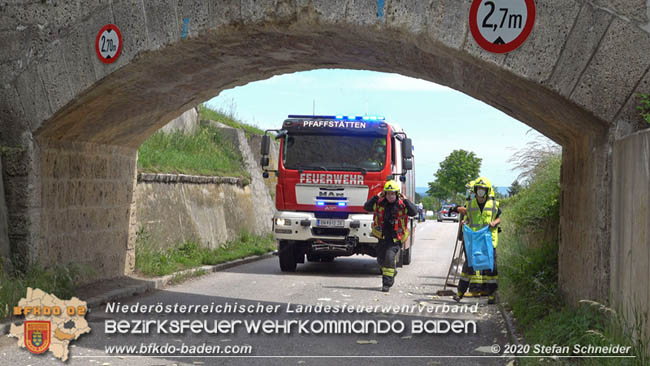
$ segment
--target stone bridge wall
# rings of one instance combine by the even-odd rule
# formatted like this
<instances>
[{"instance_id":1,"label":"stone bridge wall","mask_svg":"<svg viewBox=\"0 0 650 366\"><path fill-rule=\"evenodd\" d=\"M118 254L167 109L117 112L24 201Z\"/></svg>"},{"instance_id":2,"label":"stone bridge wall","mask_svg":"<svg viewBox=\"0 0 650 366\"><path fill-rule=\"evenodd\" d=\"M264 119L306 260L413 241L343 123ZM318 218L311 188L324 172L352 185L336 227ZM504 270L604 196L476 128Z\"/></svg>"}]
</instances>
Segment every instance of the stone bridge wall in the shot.
<instances>
[{"instance_id":1,"label":"stone bridge wall","mask_svg":"<svg viewBox=\"0 0 650 366\"><path fill-rule=\"evenodd\" d=\"M123 147L63 141L57 144L52 143L40 149L43 157L41 174L42 184L41 201L43 209L39 216L40 234L37 249L30 252L34 259L43 264L67 263L72 259L78 264L91 268L99 278L111 277L133 268L134 264L133 252L135 240L133 223L135 212L133 191L137 150Z\"/></svg>"},{"instance_id":2,"label":"stone bridge wall","mask_svg":"<svg viewBox=\"0 0 650 366\"><path fill-rule=\"evenodd\" d=\"M633 325L635 314L650 314L650 248L650 129L634 134L614 143L613 161L612 228L610 297L613 304L624 312ZM646 317L646 336L650 337L650 319Z\"/></svg>"},{"instance_id":3,"label":"stone bridge wall","mask_svg":"<svg viewBox=\"0 0 650 366\"><path fill-rule=\"evenodd\" d=\"M2 176L2 163L0 158L0 259L1 263L8 263L10 254L10 244L8 235L7 216L7 209L5 201L4 186ZM3 270L5 267L3 264Z\"/></svg>"}]
</instances>

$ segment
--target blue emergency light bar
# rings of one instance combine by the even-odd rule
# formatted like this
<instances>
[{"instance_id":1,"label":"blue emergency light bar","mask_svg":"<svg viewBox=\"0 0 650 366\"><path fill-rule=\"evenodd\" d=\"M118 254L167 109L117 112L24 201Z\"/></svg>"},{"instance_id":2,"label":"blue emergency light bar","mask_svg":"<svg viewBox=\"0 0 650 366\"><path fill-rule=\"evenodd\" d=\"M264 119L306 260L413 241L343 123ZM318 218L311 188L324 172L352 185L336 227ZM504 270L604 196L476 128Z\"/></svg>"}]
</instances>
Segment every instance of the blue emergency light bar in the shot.
<instances>
[{"instance_id":1,"label":"blue emergency light bar","mask_svg":"<svg viewBox=\"0 0 650 366\"><path fill-rule=\"evenodd\" d=\"M326 204L328 205L332 205L336 204L340 207L344 207L348 204L345 202L337 202L339 203L331 202L327 202L327 203L323 201L317 201L316 204L318 206L325 206Z\"/></svg>"},{"instance_id":2,"label":"blue emergency light bar","mask_svg":"<svg viewBox=\"0 0 650 366\"><path fill-rule=\"evenodd\" d=\"M347 115L349 116L341 115L289 115L288 118L313 119L329 119L336 120L359 121L384 121L386 117L380 116L361 116Z\"/></svg>"}]
</instances>

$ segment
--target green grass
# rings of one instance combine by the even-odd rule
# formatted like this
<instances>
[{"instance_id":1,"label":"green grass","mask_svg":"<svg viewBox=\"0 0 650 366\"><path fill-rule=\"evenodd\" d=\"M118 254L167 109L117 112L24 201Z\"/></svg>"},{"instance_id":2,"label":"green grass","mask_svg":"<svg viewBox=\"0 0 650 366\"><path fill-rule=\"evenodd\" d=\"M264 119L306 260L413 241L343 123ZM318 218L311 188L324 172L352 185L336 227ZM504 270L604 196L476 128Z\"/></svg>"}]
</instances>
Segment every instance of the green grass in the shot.
<instances>
[{"instance_id":1,"label":"green grass","mask_svg":"<svg viewBox=\"0 0 650 366\"><path fill-rule=\"evenodd\" d=\"M167 275L182 270L205 265L213 265L253 255L259 255L267 253L276 248L272 235L262 236L251 235L246 232L242 232L237 239L227 243L220 247L215 249L204 248L197 241L188 241L174 248L163 250L153 247L147 234L141 231L138 235L136 246L136 270L140 273L147 276L158 276Z\"/></svg>"},{"instance_id":2,"label":"green grass","mask_svg":"<svg viewBox=\"0 0 650 366\"><path fill-rule=\"evenodd\" d=\"M201 127L192 135L185 135L181 132L175 132L168 134L159 131L152 135L140 146L138 154L138 170L142 172L165 173L177 173L197 175L248 177L248 173L244 170L242 158L237 148L226 138L222 136L218 128L206 125Z\"/></svg>"},{"instance_id":3,"label":"green grass","mask_svg":"<svg viewBox=\"0 0 650 366\"><path fill-rule=\"evenodd\" d=\"M50 268L33 267L29 267L23 272L17 271L7 272L3 270L0 263L0 319L4 318L12 314L13 306L16 306L18 302L21 298L25 297L28 287L34 288L38 288L48 293L52 293L61 299L68 299L75 295L75 285L79 279L91 274L90 270L82 268L76 265L59 266Z\"/></svg>"},{"instance_id":4,"label":"green grass","mask_svg":"<svg viewBox=\"0 0 650 366\"><path fill-rule=\"evenodd\" d=\"M264 131L256 126L245 123L238 119L234 114L234 112L229 113L222 110L215 110L208 107L202 104L198 106L200 119L202 121L206 120L210 120L219 122L231 127L241 129L249 136L250 134L263 135Z\"/></svg>"},{"instance_id":5,"label":"green grass","mask_svg":"<svg viewBox=\"0 0 650 366\"><path fill-rule=\"evenodd\" d=\"M567 304L558 287L558 245L557 236L547 234L558 231L559 217L559 194L560 156L551 156L535 168L535 173L529 184L516 195L502 202L502 221L503 233L500 237L498 250L499 288L501 298L512 311L517 321L518 330L523 333L526 344L569 346L570 350L577 344L582 345L604 346L612 344L634 346L632 353L637 359L613 359L595 358L573 359L555 359L545 358L543 364L572 365L648 365L648 334L631 335L642 330L647 322L647 315L634 310L632 322L626 322L622 315L611 309L593 302L581 302L576 308ZM522 365L540 365L539 358L520 359ZM633 324L631 328L625 324Z\"/></svg>"},{"instance_id":6,"label":"green grass","mask_svg":"<svg viewBox=\"0 0 650 366\"><path fill-rule=\"evenodd\" d=\"M185 281L192 278L199 277L208 273L208 272L202 269L201 269L190 272L174 274L172 278L171 277L170 284L177 284Z\"/></svg>"},{"instance_id":7,"label":"green grass","mask_svg":"<svg viewBox=\"0 0 650 366\"><path fill-rule=\"evenodd\" d=\"M637 107L636 107L639 111L641 116L644 120L645 121L650 124L650 94L646 93L638 93L637 96L639 99L639 103Z\"/></svg>"}]
</instances>

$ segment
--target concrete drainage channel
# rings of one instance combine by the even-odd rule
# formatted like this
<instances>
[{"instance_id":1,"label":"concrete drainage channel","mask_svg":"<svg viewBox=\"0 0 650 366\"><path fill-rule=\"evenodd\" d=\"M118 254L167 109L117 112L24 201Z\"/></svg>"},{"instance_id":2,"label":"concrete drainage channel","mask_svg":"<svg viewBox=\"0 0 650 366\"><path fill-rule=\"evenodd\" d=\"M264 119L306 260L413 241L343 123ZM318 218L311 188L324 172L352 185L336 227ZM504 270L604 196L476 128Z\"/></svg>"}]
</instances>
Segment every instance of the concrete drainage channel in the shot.
<instances>
[{"instance_id":1,"label":"concrete drainage channel","mask_svg":"<svg viewBox=\"0 0 650 366\"><path fill-rule=\"evenodd\" d=\"M275 251L260 255L243 258L220 264L198 267L176 272L169 275L153 278L145 278L130 276L125 278L134 280L137 284L111 289L99 294L82 300L86 301L88 308L93 308L108 302L143 294L150 291L162 289L171 283L174 278L179 277L189 276L196 272L203 271L207 273L219 272L233 267L269 258L275 255ZM0 335L8 334L12 323L17 321L5 320L0 323Z\"/></svg>"},{"instance_id":2,"label":"concrete drainage channel","mask_svg":"<svg viewBox=\"0 0 650 366\"><path fill-rule=\"evenodd\" d=\"M517 332L514 323L514 318L512 313L505 309L504 303L498 302L498 308L501 315L504 320L509 340L511 345L517 345L516 349L520 349L521 340L523 340L523 336ZM513 358L515 359L511 361L506 365L510 366L519 365L520 363L518 358ZM520 354L516 354L512 356L516 356Z\"/></svg>"}]
</instances>

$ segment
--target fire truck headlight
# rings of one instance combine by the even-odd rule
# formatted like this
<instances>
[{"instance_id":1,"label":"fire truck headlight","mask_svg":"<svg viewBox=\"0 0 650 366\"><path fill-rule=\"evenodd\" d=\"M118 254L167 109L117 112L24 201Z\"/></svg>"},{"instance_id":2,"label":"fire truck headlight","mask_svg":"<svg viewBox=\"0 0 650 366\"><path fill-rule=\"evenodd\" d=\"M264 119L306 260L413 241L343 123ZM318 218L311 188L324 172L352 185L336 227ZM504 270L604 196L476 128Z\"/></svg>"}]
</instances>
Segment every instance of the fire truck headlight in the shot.
<instances>
[{"instance_id":1,"label":"fire truck headlight","mask_svg":"<svg viewBox=\"0 0 650 366\"><path fill-rule=\"evenodd\" d=\"M281 226L290 226L291 224L291 220L286 220L283 218L277 218L276 221L276 225Z\"/></svg>"}]
</instances>

